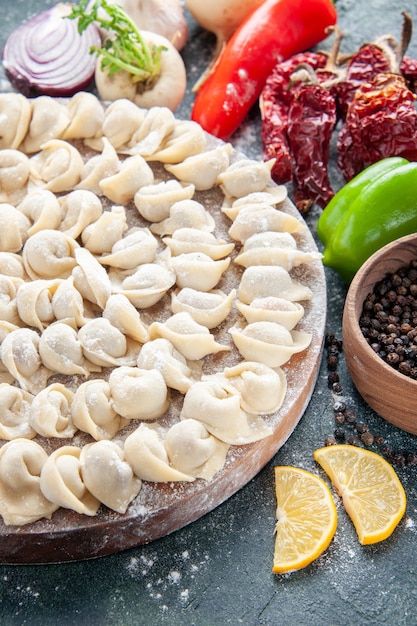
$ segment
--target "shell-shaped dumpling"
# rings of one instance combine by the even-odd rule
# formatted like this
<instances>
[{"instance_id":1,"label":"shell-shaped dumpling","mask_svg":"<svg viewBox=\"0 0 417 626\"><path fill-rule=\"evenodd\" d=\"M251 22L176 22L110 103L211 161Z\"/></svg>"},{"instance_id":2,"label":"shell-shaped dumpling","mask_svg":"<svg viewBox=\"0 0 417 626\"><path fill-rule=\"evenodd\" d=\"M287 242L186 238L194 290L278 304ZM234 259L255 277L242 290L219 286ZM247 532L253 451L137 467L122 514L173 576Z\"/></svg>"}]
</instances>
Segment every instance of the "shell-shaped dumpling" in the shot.
<instances>
[{"instance_id":1,"label":"shell-shaped dumpling","mask_svg":"<svg viewBox=\"0 0 417 626\"><path fill-rule=\"evenodd\" d=\"M82 241L85 247L93 254L102 254L109 253L112 249L121 239L124 233L127 229L126 209L122 206L112 206L111 211L104 211L95 222L85 227L82 233Z\"/></svg>"},{"instance_id":2,"label":"shell-shaped dumpling","mask_svg":"<svg viewBox=\"0 0 417 626\"><path fill-rule=\"evenodd\" d=\"M233 301L236 296L236 291L234 288L228 295L220 290L213 290L205 292L189 288L184 288L171 294L171 309L173 313L188 312L196 322L205 326L209 329L219 326L228 316L232 308Z\"/></svg>"},{"instance_id":3,"label":"shell-shaped dumpling","mask_svg":"<svg viewBox=\"0 0 417 626\"><path fill-rule=\"evenodd\" d=\"M137 363L137 367L141 369L157 369L162 375L167 386L177 390L184 394L189 388L192 382L193 371L183 356L178 352L170 341L164 338L157 338L144 344L138 356Z\"/></svg>"},{"instance_id":4,"label":"shell-shaped dumpling","mask_svg":"<svg viewBox=\"0 0 417 626\"><path fill-rule=\"evenodd\" d=\"M30 423L30 409L34 396L30 393L24 390L6 383L0 383L0 438L6 440L10 440L18 438L24 438L31 439L35 437L36 433Z\"/></svg>"},{"instance_id":5,"label":"shell-shaped dumpling","mask_svg":"<svg viewBox=\"0 0 417 626\"><path fill-rule=\"evenodd\" d=\"M274 322L255 322L242 327L236 325L229 330L234 342L244 359L263 363L273 368L279 367L284 364L295 354L304 351L310 345L312 337L311 333L296 331L290 331L283 326Z\"/></svg>"},{"instance_id":6,"label":"shell-shaped dumpling","mask_svg":"<svg viewBox=\"0 0 417 626\"><path fill-rule=\"evenodd\" d=\"M4 252L9 252L16 253L20 251L27 240L28 235L27 234L31 224L29 219L21 212L12 205L8 203L0 203L0 250Z\"/></svg>"},{"instance_id":7,"label":"shell-shaped dumpling","mask_svg":"<svg viewBox=\"0 0 417 626\"><path fill-rule=\"evenodd\" d=\"M231 143L225 143L213 149L185 158L181 163L173 164L165 164L165 168L179 180L185 183L193 184L196 190L207 190L212 188L216 183L219 175L229 167L230 157L233 150Z\"/></svg>"},{"instance_id":8,"label":"shell-shaped dumpling","mask_svg":"<svg viewBox=\"0 0 417 626\"><path fill-rule=\"evenodd\" d=\"M307 252L297 249L297 244L294 238L290 233L284 232L266 232L254 234L247 239L240 254L235 258L235 262L245 267L253 265L280 265L288 271L302 264L322 259L322 254L318 252Z\"/></svg>"},{"instance_id":9,"label":"shell-shaped dumpling","mask_svg":"<svg viewBox=\"0 0 417 626\"><path fill-rule=\"evenodd\" d=\"M152 232L161 236L171 234L180 228L194 228L203 231L212 232L215 227L215 223L214 219L201 203L191 199L175 202L170 208L169 217L156 224L151 224L150 229Z\"/></svg>"},{"instance_id":10,"label":"shell-shaped dumpling","mask_svg":"<svg viewBox=\"0 0 417 626\"><path fill-rule=\"evenodd\" d=\"M30 173L29 158L24 154L18 150L6 149L0 151L0 202L10 203L16 205L21 201L26 193L26 187Z\"/></svg>"},{"instance_id":11,"label":"shell-shaped dumpling","mask_svg":"<svg viewBox=\"0 0 417 626\"><path fill-rule=\"evenodd\" d=\"M153 262L158 248L158 242L151 232L148 228L134 228L123 238L119 239L113 246L109 254L105 254L98 259L101 264L125 270L130 270L135 268L139 265Z\"/></svg>"},{"instance_id":12,"label":"shell-shaped dumpling","mask_svg":"<svg viewBox=\"0 0 417 626\"><path fill-rule=\"evenodd\" d=\"M173 164L182 162L186 158L192 155L198 154L204 151L207 143L205 134L200 124L190 120L177 120L174 129L167 137L159 149L151 155L150 159L164 163L169 163Z\"/></svg>"},{"instance_id":13,"label":"shell-shaped dumpling","mask_svg":"<svg viewBox=\"0 0 417 626\"><path fill-rule=\"evenodd\" d=\"M132 367L123 366L114 369L109 376L109 382L113 407L119 415L127 419L133 419L152 420L157 419L163 415L167 409L169 404L168 391L167 386L161 373L157 369L149 370Z\"/></svg>"},{"instance_id":14,"label":"shell-shaped dumpling","mask_svg":"<svg viewBox=\"0 0 417 626\"><path fill-rule=\"evenodd\" d=\"M34 522L44 517L49 518L59 506L51 502L42 494L40 487L40 480L41 470L49 456L38 443L24 438L18 438L3 445L0 450L0 512L6 525L22 525Z\"/></svg>"},{"instance_id":15,"label":"shell-shaped dumpling","mask_svg":"<svg viewBox=\"0 0 417 626\"><path fill-rule=\"evenodd\" d=\"M130 140L133 134L141 125L145 117L145 111L137 106L130 100L126 98L120 98L110 104L105 110L104 120L101 126L102 134L98 133L95 138L85 141L86 144L97 150L101 150L105 137L115 149L120 149L126 146Z\"/></svg>"},{"instance_id":16,"label":"shell-shaped dumpling","mask_svg":"<svg viewBox=\"0 0 417 626\"><path fill-rule=\"evenodd\" d=\"M144 186L136 192L134 199L134 203L140 215L145 219L151 222L159 222L169 217L170 207L175 203L182 200L191 199L195 192L195 188L193 184L183 185L178 181L173 179L159 182Z\"/></svg>"},{"instance_id":17,"label":"shell-shaped dumpling","mask_svg":"<svg viewBox=\"0 0 417 626\"><path fill-rule=\"evenodd\" d=\"M86 190L75 190L59 198L59 202L61 209L62 220L59 226L59 230L76 240L86 227L100 218L103 212L103 207L101 201L93 192Z\"/></svg>"},{"instance_id":18,"label":"shell-shaped dumpling","mask_svg":"<svg viewBox=\"0 0 417 626\"><path fill-rule=\"evenodd\" d=\"M0 274L0 319L16 325L21 326L21 319L18 312L18 307L16 298L18 291L21 286L26 284L21 278Z\"/></svg>"},{"instance_id":19,"label":"shell-shaped dumpling","mask_svg":"<svg viewBox=\"0 0 417 626\"><path fill-rule=\"evenodd\" d=\"M125 335L140 343L144 344L149 339L148 328L141 319L139 311L133 305L125 295L121 294L112 294L108 299L102 314L102 317L108 320L111 324Z\"/></svg>"},{"instance_id":20,"label":"shell-shaped dumpling","mask_svg":"<svg viewBox=\"0 0 417 626\"><path fill-rule=\"evenodd\" d=\"M74 94L69 100L66 107L70 120L61 137L63 140L84 139L93 137L101 130L104 119L104 110L102 104L94 94L85 91L81 91Z\"/></svg>"},{"instance_id":21,"label":"shell-shaped dumpling","mask_svg":"<svg viewBox=\"0 0 417 626\"><path fill-rule=\"evenodd\" d=\"M0 150L9 149L18 149L21 143L28 131L32 113L32 107L30 101L21 94L15 93L0 93Z\"/></svg>"},{"instance_id":22,"label":"shell-shaped dumpling","mask_svg":"<svg viewBox=\"0 0 417 626\"><path fill-rule=\"evenodd\" d=\"M170 250L173 256L177 256L181 254L195 253L195 252L204 254L215 260L223 258L227 256L233 251L235 244L222 239L217 239L213 233L207 232L194 228L180 228L175 231L171 237L164 237L163 241Z\"/></svg>"},{"instance_id":23,"label":"shell-shaped dumpling","mask_svg":"<svg viewBox=\"0 0 417 626\"><path fill-rule=\"evenodd\" d=\"M273 369L266 365L259 362L243 361L234 366L224 368L223 375L228 383L237 389L241 396L241 405L244 410L250 413L263 414L271 413L277 411L282 405L287 389L287 382L285 374L281 368Z\"/></svg>"},{"instance_id":24,"label":"shell-shaped dumpling","mask_svg":"<svg viewBox=\"0 0 417 626\"><path fill-rule=\"evenodd\" d=\"M221 470L224 465L229 446L212 435L200 421L190 419L186 419L176 423L169 428L165 436L165 446L171 466L180 471L196 478L211 480L216 473Z\"/></svg>"},{"instance_id":25,"label":"shell-shaped dumpling","mask_svg":"<svg viewBox=\"0 0 417 626\"><path fill-rule=\"evenodd\" d=\"M110 387L108 381L101 379L92 379L82 383L76 390L71 406L71 414L74 425L82 431L88 433L96 440L111 440L129 421L118 415L113 407L112 403Z\"/></svg>"},{"instance_id":26,"label":"shell-shaped dumpling","mask_svg":"<svg viewBox=\"0 0 417 626\"><path fill-rule=\"evenodd\" d=\"M78 247L75 251L75 257L77 264L73 269L72 273L74 280L74 285L83 297L90 302L97 305L103 310L112 290L111 282L105 270L91 253L85 248Z\"/></svg>"},{"instance_id":27,"label":"shell-shaped dumpling","mask_svg":"<svg viewBox=\"0 0 417 626\"><path fill-rule=\"evenodd\" d=\"M55 450L47 459L42 468L40 476L40 486L42 492L48 500L61 507L73 510L80 514L94 516L98 511L100 504L99 500L90 493L83 481L80 461L81 449L76 446L65 445Z\"/></svg>"},{"instance_id":28,"label":"shell-shaped dumpling","mask_svg":"<svg viewBox=\"0 0 417 626\"><path fill-rule=\"evenodd\" d=\"M6 334L1 344L0 353L2 362L8 371L19 384L21 388L33 394L35 394L45 387L47 380L51 376L51 371L42 364L39 352L40 337L35 330L27 328L20 328Z\"/></svg>"},{"instance_id":29,"label":"shell-shaped dumpling","mask_svg":"<svg viewBox=\"0 0 417 626\"><path fill-rule=\"evenodd\" d=\"M154 181L154 175L152 170L141 155L139 154L126 158L120 165L119 171L105 178L101 179L99 186L102 193L113 202L119 204L126 204L134 199L135 194L142 186L151 185Z\"/></svg>"},{"instance_id":30,"label":"shell-shaped dumpling","mask_svg":"<svg viewBox=\"0 0 417 626\"><path fill-rule=\"evenodd\" d=\"M246 413L241 407L241 395L234 387L214 376L209 379L197 382L189 389L185 396L180 416L181 420L192 419L202 422L208 431L223 442L233 445L239 445L254 442L270 435L272 431L260 417Z\"/></svg>"},{"instance_id":31,"label":"shell-shaped dumpling","mask_svg":"<svg viewBox=\"0 0 417 626\"><path fill-rule=\"evenodd\" d=\"M196 252L183 254L173 257L171 263L176 275L176 283L178 287L182 288L186 287L202 291L208 291L214 289L230 265L230 258L222 259L216 261L204 253Z\"/></svg>"},{"instance_id":32,"label":"shell-shaped dumpling","mask_svg":"<svg viewBox=\"0 0 417 626\"><path fill-rule=\"evenodd\" d=\"M82 478L88 490L103 504L119 513L125 513L130 503L140 492L142 485L142 481L134 475L132 468L126 461L122 448L113 442L104 440L83 446L80 459Z\"/></svg>"},{"instance_id":33,"label":"shell-shaped dumpling","mask_svg":"<svg viewBox=\"0 0 417 626\"><path fill-rule=\"evenodd\" d=\"M280 210L267 205L259 204L244 208L239 212L229 230L230 237L235 240L243 243L250 237L255 234L269 231L294 233L301 232L307 227L297 218Z\"/></svg>"},{"instance_id":34,"label":"shell-shaped dumpling","mask_svg":"<svg viewBox=\"0 0 417 626\"><path fill-rule=\"evenodd\" d=\"M300 303L291 301L283 298L272 296L266 296L268 297L256 298L248 305L238 300L236 302L236 307L246 320L249 323L261 321L267 321L279 323L289 330L292 330L304 315L304 308Z\"/></svg>"},{"instance_id":35,"label":"shell-shaped dumpling","mask_svg":"<svg viewBox=\"0 0 417 626\"><path fill-rule=\"evenodd\" d=\"M86 320L84 313L84 301L79 291L75 288L73 275L62 281L61 280L53 296L51 303L53 314L56 320L66 321L76 327L82 326Z\"/></svg>"},{"instance_id":36,"label":"shell-shaped dumpling","mask_svg":"<svg viewBox=\"0 0 417 626\"><path fill-rule=\"evenodd\" d=\"M233 221L234 221L240 210L249 206L255 206L260 204L273 207L284 201L287 197L288 193L285 185L276 185L274 186L268 187L263 191L253 192L239 198L225 198L221 210L225 214Z\"/></svg>"},{"instance_id":37,"label":"shell-shaped dumpling","mask_svg":"<svg viewBox=\"0 0 417 626\"><path fill-rule=\"evenodd\" d=\"M244 270L238 290L238 297L244 304L249 304L256 298L277 297L296 302L296 301L311 300L313 294L311 288L292 278L288 271L280 266L251 266Z\"/></svg>"},{"instance_id":38,"label":"shell-shaped dumpling","mask_svg":"<svg viewBox=\"0 0 417 626\"><path fill-rule=\"evenodd\" d=\"M102 367L119 366L134 366L140 349L140 344L127 337L107 319L103 317L99 317L88 321L78 330L78 339L81 345L85 357L91 362Z\"/></svg>"},{"instance_id":39,"label":"shell-shaped dumpling","mask_svg":"<svg viewBox=\"0 0 417 626\"><path fill-rule=\"evenodd\" d=\"M62 283L62 279L55 279L45 280L39 279L29 282L24 282L20 286L16 295L16 305L18 314L20 318L24 323L41 331L55 319L52 304L52 299L58 287Z\"/></svg>"},{"instance_id":40,"label":"shell-shaped dumpling","mask_svg":"<svg viewBox=\"0 0 417 626\"><path fill-rule=\"evenodd\" d=\"M56 99L49 96L40 96L31 100L31 117L29 127L24 139L18 148L27 154L32 154L40 151L43 144L53 139L61 137L63 132L70 122L70 118L65 106Z\"/></svg>"},{"instance_id":41,"label":"shell-shaped dumpling","mask_svg":"<svg viewBox=\"0 0 417 626\"><path fill-rule=\"evenodd\" d=\"M78 150L68 142L58 139L54 139L42 144L41 151L30 158L30 183L56 193L68 191L74 188L80 180L83 166L83 160Z\"/></svg>"},{"instance_id":42,"label":"shell-shaped dumpling","mask_svg":"<svg viewBox=\"0 0 417 626\"><path fill-rule=\"evenodd\" d=\"M52 383L35 396L30 406L30 414L29 421L32 428L39 434L44 437L65 438L72 438L76 431L76 428L72 422L71 411L71 405L74 394L69 388L60 383Z\"/></svg>"},{"instance_id":43,"label":"shell-shaped dumpling","mask_svg":"<svg viewBox=\"0 0 417 626\"><path fill-rule=\"evenodd\" d=\"M45 229L57 229L61 223L62 217L62 211L61 206L55 194L48 190L44 189L36 189L27 194L17 208L31 221L31 225L27 232L29 237L35 233Z\"/></svg>"},{"instance_id":44,"label":"shell-shaped dumpling","mask_svg":"<svg viewBox=\"0 0 417 626\"><path fill-rule=\"evenodd\" d=\"M210 332L207 327L197 323L188 312L181 312L173 315L165 322L153 322L149 328L149 333L150 339L163 338L168 339L174 346L179 353L183 355L186 360L199 360L210 354L216 353L222 351L228 351L229 347L218 343Z\"/></svg>"},{"instance_id":45,"label":"shell-shaped dumpling","mask_svg":"<svg viewBox=\"0 0 417 626\"><path fill-rule=\"evenodd\" d=\"M144 263L133 273L128 275L118 274L112 271L110 275L113 293L124 294L134 306L140 309L149 307L157 303L175 283L175 273L163 264L159 263Z\"/></svg>"},{"instance_id":46,"label":"shell-shaped dumpling","mask_svg":"<svg viewBox=\"0 0 417 626\"><path fill-rule=\"evenodd\" d=\"M163 442L164 432L156 425L149 425L141 424L135 431L126 438L124 445L125 458L131 466L136 476L143 480L154 482L166 482L179 481L192 482L194 478L170 466L168 455Z\"/></svg>"},{"instance_id":47,"label":"shell-shaped dumpling","mask_svg":"<svg viewBox=\"0 0 417 626\"><path fill-rule=\"evenodd\" d=\"M274 159L266 161L259 161L248 159L241 159L231 164L224 172L218 176L217 182L221 187L226 196L239 197L245 196L251 193L263 191L271 182L271 171L275 161Z\"/></svg>"},{"instance_id":48,"label":"shell-shaped dumpling","mask_svg":"<svg viewBox=\"0 0 417 626\"><path fill-rule=\"evenodd\" d=\"M174 129L176 121L174 115L170 109L166 107L153 106L147 110L144 120L138 128L133 134L129 142L128 153L135 155L141 155L147 159L151 158L154 153L159 150L166 137L170 135Z\"/></svg>"},{"instance_id":49,"label":"shell-shaped dumpling","mask_svg":"<svg viewBox=\"0 0 417 626\"><path fill-rule=\"evenodd\" d=\"M76 189L82 189L90 191L100 196L101 192L99 183L104 178L112 175L119 171L120 167L120 162L119 157L115 149L104 136L102 140L103 144L101 153L93 156L88 159L83 166L81 173L81 181L77 184Z\"/></svg>"},{"instance_id":50,"label":"shell-shaped dumpling","mask_svg":"<svg viewBox=\"0 0 417 626\"><path fill-rule=\"evenodd\" d=\"M89 372L83 352L82 346L75 329L67 323L58 321L45 328L39 340L39 354L43 364L52 371L67 375L83 375L87 376Z\"/></svg>"},{"instance_id":51,"label":"shell-shaped dumpling","mask_svg":"<svg viewBox=\"0 0 417 626\"><path fill-rule=\"evenodd\" d=\"M45 229L34 234L28 238L23 248L22 256L26 272L31 279L34 280L41 278L49 279L54 278L67 278L71 273L76 264L75 250L80 246L73 238L59 231Z\"/></svg>"},{"instance_id":52,"label":"shell-shaped dumpling","mask_svg":"<svg viewBox=\"0 0 417 626\"><path fill-rule=\"evenodd\" d=\"M6 275L6 276L19 278L26 279L27 277L21 255L16 254L16 253L0 251L0 274Z\"/></svg>"}]
</instances>

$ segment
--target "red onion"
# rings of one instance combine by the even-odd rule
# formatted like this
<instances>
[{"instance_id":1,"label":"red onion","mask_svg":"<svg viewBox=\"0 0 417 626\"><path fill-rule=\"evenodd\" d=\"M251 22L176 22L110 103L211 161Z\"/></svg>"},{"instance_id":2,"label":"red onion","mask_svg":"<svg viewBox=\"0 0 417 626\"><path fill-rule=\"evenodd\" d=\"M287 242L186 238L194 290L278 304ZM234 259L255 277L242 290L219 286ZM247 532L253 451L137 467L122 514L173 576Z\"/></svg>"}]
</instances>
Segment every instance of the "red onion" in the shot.
<instances>
[{"instance_id":1,"label":"red onion","mask_svg":"<svg viewBox=\"0 0 417 626\"><path fill-rule=\"evenodd\" d=\"M71 12L71 4L60 3L36 15L23 23L10 34L4 45L2 53L2 61L5 73L14 87L28 98L42 95L69 97L78 91L85 89L93 81L97 57L90 54L90 46L101 46L101 36L95 25L91 25L80 35L77 30L77 21L63 18Z\"/></svg>"}]
</instances>

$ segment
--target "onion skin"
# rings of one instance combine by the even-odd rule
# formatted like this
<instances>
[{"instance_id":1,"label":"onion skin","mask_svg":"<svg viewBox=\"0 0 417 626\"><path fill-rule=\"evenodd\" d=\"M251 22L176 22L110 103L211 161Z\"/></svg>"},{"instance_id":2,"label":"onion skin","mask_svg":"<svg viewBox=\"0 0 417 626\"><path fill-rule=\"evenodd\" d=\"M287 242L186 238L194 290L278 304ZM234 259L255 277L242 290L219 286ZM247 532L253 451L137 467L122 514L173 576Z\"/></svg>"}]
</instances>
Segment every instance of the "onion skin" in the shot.
<instances>
[{"instance_id":1,"label":"onion skin","mask_svg":"<svg viewBox=\"0 0 417 626\"><path fill-rule=\"evenodd\" d=\"M27 97L35 97L41 95L48 95L54 97L69 97L88 87L94 78L96 58L88 52L92 45L101 46L101 36L98 29L93 24L80 36L77 30L77 21L63 18L71 12L71 5L67 3L60 3L24 22L9 35L2 50L2 61L5 73L14 88Z\"/></svg>"}]
</instances>

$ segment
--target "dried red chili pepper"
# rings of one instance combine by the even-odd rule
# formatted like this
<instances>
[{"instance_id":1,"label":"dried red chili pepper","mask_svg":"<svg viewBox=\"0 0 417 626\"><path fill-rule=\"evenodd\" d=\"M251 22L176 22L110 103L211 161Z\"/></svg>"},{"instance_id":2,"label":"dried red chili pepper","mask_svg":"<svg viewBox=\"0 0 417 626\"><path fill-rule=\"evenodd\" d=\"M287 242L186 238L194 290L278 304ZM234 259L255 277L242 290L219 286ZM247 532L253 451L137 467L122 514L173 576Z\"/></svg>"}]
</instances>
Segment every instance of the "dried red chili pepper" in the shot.
<instances>
[{"instance_id":1,"label":"dried red chili pepper","mask_svg":"<svg viewBox=\"0 0 417 626\"><path fill-rule=\"evenodd\" d=\"M290 79L296 68L302 64L307 64L314 70L325 67L327 59L326 54L311 52L295 54L288 60L276 65L267 80L260 97L260 106L262 122L261 135L263 150L263 160L275 159L275 163L270 174L279 185L291 180L292 174L292 161L287 136L289 108L295 92L290 88Z\"/></svg>"},{"instance_id":2,"label":"dried red chili pepper","mask_svg":"<svg viewBox=\"0 0 417 626\"><path fill-rule=\"evenodd\" d=\"M330 143L337 119L336 104L332 94L322 85L308 83L299 87L296 92L289 108L288 121L288 140L293 162L293 191L294 201L298 209L302 212L307 212L314 201L323 209L334 195L328 174L328 166Z\"/></svg>"},{"instance_id":3,"label":"dried red chili pepper","mask_svg":"<svg viewBox=\"0 0 417 626\"><path fill-rule=\"evenodd\" d=\"M404 56L400 64L400 71L401 75L405 78L410 89L412 91L415 93L417 92L417 60L413 59L414 58L408 56Z\"/></svg>"}]
</instances>

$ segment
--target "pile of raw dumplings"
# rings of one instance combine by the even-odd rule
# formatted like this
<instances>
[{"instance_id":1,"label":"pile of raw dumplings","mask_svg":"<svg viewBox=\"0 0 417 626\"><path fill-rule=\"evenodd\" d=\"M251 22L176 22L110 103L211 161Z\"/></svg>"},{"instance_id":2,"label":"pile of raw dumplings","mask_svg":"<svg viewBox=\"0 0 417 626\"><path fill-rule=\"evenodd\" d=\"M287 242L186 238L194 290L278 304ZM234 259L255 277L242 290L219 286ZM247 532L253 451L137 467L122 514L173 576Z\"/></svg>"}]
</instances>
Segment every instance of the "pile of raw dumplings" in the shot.
<instances>
[{"instance_id":1,"label":"pile of raw dumplings","mask_svg":"<svg viewBox=\"0 0 417 626\"><path fill-rule=\"evenodd\" d=\"M207 145L207 136L195 122L177 120L167 108L143 110L124 99L105 107L93 94L81 92L64 102L44 96L29 101L20 94L0 94L0 438L5 441L0 449L0 512L5 524L21 525L48 517L61 506L92 517L103 504L122 515L141 491L142 481L163 482L209 480L224 467L229 446L253 443L273 433L264 416L279 410L286 392L286 377L280 366L310 345L311 334L293 329L305 313L300 301L312 299L312 290L291 277L291 268L319 260L321 255L298 250L296 236L305 227L301 221L278 209L287 192L271 183L271 165L242 158L234 161L230 144ZM217 213L231 225L226 237L217 236L214 215L195 196L215 188L222 191L223 203ZM230 354L233 348L240 355L233 364L205 374L205 359L211 355ZM181 395L181 410L172 424L165 420L174 394ZM229 275L240 276L228 293L219 288ZM226 328L230 341L219 342L215 330L233 320ZM74 444L79 433L86 433L82 445ZM164 173L155 175L155 163ZM168 306L169 315L157 315Z\"/></svg>"}]
</instances>

